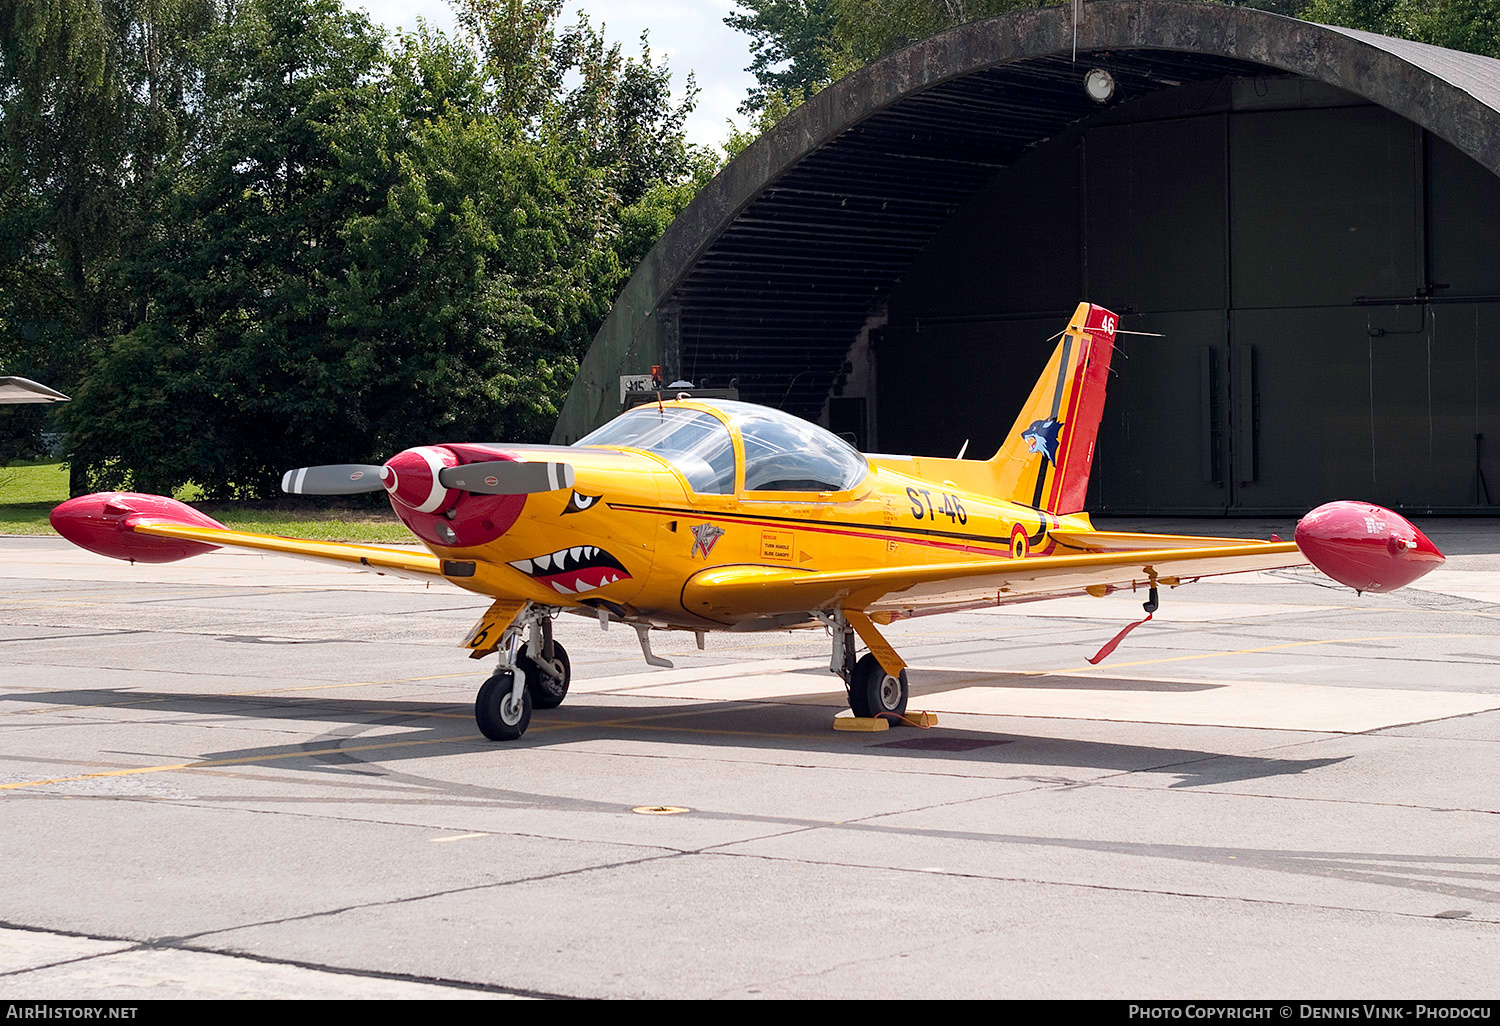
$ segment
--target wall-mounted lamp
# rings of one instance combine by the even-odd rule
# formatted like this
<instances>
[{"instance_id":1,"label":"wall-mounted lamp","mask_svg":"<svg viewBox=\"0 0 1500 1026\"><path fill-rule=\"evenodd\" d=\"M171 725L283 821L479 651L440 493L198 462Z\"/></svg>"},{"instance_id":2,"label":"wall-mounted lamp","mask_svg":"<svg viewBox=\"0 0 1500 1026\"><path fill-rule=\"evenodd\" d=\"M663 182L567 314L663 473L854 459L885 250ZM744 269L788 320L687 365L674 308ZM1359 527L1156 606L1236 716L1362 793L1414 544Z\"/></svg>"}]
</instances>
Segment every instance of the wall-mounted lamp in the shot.
<instances>
[{"instance_id":1,"label":"wall-mounted lamp","mask_svg":"<svg viewBox=\"0 0 1500 1026\"><path fill-rule=\"evenodd\" d=\"M1114 79L1106 70L1099 68L1094 68L1087 73L1084 80L1084 88L1088 95L1095 101L1101 104L1108 102L1114 94L1116 86Z\"/></svg>"}]
</instances>

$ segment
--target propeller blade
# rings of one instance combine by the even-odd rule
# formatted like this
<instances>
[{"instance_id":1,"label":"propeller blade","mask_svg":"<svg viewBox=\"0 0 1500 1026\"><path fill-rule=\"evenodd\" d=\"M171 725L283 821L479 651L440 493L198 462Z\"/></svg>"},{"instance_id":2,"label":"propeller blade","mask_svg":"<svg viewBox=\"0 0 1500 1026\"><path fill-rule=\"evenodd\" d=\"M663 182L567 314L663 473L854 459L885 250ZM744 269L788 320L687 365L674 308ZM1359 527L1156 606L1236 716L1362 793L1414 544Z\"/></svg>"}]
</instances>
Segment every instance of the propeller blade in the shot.
<instances>
[{"instance_id":1,"label":"propeller blade","mask_svg":"<svg viewBox=\"0 0 1500 1026\"><path fill-rule=\"evenodd\" d=\"M384 488L382 477L384 467L373 465L346 464L302 468L286 472L281 483L282 491L291 494L326 495L351 494L378 491Z\"/></svg>"},{"instance_id":2,"label":"propeller blade","mask_svg":"<svg viewBox=\"0 0 1500 1026\"><path fill-rule=\"evenodd\" d=\"M443 486L477 494L508 495L529 494L571 488L575 479L574 469L567 463L545 462L490 461L445 468L439 472L438 479Z\"/></svg>"}]
</instances>

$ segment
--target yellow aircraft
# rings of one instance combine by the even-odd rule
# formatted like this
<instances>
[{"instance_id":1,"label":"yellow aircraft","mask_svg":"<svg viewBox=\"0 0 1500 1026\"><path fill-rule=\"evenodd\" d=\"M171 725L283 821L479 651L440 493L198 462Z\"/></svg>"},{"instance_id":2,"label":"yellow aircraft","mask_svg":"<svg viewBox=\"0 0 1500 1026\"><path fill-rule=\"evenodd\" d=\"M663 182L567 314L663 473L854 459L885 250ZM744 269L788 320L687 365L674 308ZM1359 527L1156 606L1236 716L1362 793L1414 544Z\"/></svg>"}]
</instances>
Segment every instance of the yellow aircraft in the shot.
<instances>
[{"instance_id":1,"label":"yellow aircraft","mask_svg":"<svg viewBox=\"0 0 1500 1026\"><path fill-rule=\"evenodd\" d=\"M1205 576L1312 564L1356 590L1392 590L1436 567L1445 558L1420 531L1394 512L1364 503L1332 502L1302 518L1293 543L1096 531L1082 510L1117 327L1113 312L1080 303L998 453L982 460L862 454L823 428L773 409L740 402L679 399L635 407L569 447L470 443L418 446L379 465L335 465L290 471L282 488L294 494L342 494L385 489L395 511L428 551L283 538L236 531L169 497L104 492L61 503L50 517L59 534L93 551L132 561L167 562L224 546L316 558L424 580L442 579L495 600L462 643L474 658L499 652L499 667L477 692L477 726L491 740L519 739L536 709L560 705L570 685L570 660L550 628L560 610L633 625L648 664L671 665L650 653L649 629L706 630L757 631L823 626L833 639L830 670L842 676L855 716L901 718L909 701L906 666L878 629L900 618L1053 597L1145 589L1147 620L1157 607L1158 590ZM1129 626L1095 657L1107 655ZM869 650L856 659L856 636Z\"/></svg>"}]
</instances>

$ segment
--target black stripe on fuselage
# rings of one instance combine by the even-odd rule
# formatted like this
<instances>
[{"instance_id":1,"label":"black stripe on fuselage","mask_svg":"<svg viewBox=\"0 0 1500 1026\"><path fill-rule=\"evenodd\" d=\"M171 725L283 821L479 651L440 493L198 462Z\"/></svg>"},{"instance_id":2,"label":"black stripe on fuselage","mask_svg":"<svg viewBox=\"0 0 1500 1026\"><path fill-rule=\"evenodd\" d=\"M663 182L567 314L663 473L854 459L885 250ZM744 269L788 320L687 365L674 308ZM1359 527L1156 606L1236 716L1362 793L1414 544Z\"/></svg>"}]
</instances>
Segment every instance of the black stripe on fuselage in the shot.
<instances>
[{"instance_id":1,"label":"black stripe on fuselage","mask_svg":"<svg viewBox=\"0 0 1500 1026\"><path fill-rule=\"evenodd\" d=\"M766 514L661 507L639 506L627 504L606 503L612 509L656 514L684 516L700 519L725 519L743 521L763 521L814 528L847 528L865 531L894 533L915 536L991 543L1009 547L1011 538L900 526L774 516ZM1038 510L1028 510L1038 515L1040 522L1038 539L1045 535L1049 522L1056 519Z\"/></svg>"}]
</instances>

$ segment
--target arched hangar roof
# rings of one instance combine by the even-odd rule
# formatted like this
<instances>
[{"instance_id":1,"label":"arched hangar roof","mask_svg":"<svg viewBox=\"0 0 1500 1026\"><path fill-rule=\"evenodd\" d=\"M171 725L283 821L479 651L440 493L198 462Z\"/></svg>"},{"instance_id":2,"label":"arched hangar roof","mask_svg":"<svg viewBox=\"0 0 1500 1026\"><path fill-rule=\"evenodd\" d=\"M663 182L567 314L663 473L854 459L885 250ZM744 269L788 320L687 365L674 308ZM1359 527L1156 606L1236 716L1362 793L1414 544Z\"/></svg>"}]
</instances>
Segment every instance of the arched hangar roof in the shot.
<instances>
[{"instance_id":1,"label":"arched hangar roof","mask_svg":"<svg viewBox=\"0 0 1500 1026\"><path fill-rule=\"evenodd\" d=\"M669 374L699 377L711 366L720 385L734 372L744 397L815 418L857 332L926 244L967 200L1020 156L1098 109L1081 86L1089 68L1105 67L1117 82L1116 104L1193 82L1229 76L1298 76L1328 84L1381 105L1438 136L1489 169L1500 173L1500 60L1354 30L1313 24L1252 9L1190 0L1097 0L1086 4L1076 34L1069 6L1026 11L964 25L901 50L839 81L793 112L736 158L697 195L645 258L615 304L579 369L553 440L572 440L618 411L618 376L662 364Z\"/></svg>"}]
</instances>

